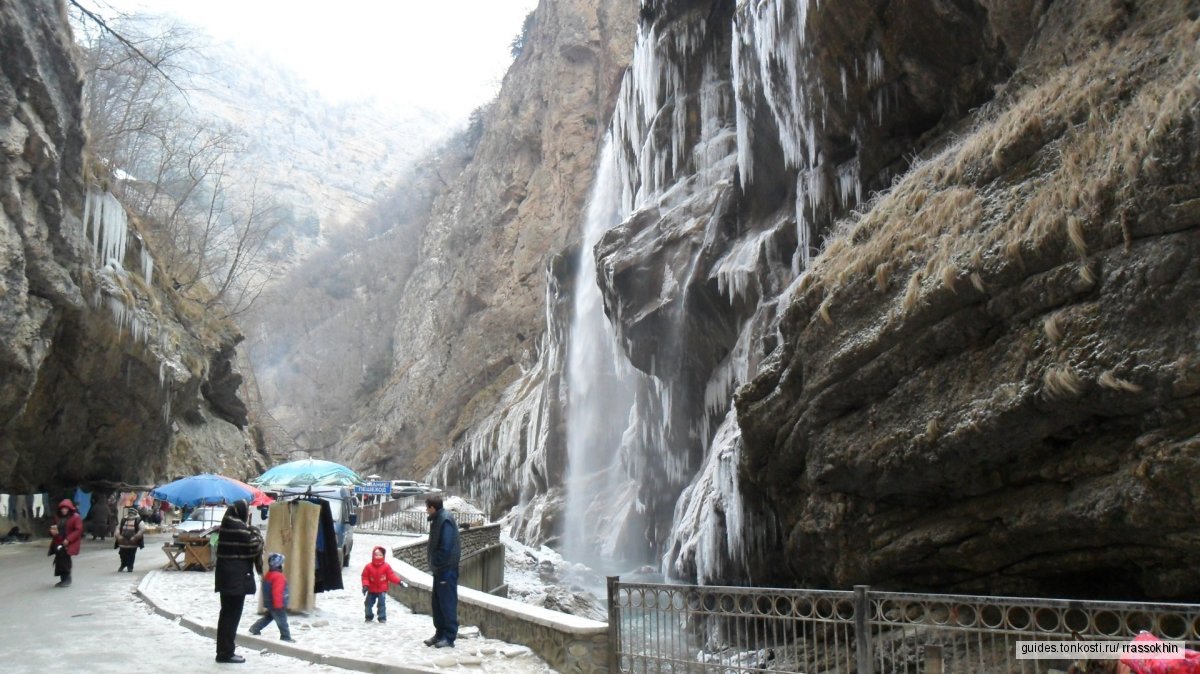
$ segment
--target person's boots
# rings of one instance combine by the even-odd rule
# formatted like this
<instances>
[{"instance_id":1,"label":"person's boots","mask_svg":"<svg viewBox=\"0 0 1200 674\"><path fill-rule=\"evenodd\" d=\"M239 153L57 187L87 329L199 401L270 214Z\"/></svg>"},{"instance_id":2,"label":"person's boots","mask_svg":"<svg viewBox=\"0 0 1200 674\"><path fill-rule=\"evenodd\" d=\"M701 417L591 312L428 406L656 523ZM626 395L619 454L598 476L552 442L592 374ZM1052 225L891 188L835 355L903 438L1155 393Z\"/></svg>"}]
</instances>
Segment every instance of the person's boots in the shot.
<instances>
[{"instance_id":1,"label":"person's boots","mask_svg":"<svg viewBox=\"0 0 1200 674\"><path fill-rule=\"evenodd\" d=\"M55 585L55 587L71 587L71 574L64 574L61 579L60 582Z\"/></svg>"}]
</instances>

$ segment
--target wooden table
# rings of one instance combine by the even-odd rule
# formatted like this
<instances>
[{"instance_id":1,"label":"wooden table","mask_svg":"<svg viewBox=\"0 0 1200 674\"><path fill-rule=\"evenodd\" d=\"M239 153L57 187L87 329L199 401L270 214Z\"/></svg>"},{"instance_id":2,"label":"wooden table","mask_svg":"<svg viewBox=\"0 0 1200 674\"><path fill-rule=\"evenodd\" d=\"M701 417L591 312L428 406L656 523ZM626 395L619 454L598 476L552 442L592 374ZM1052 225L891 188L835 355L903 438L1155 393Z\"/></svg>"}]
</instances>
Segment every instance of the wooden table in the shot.
<instances>
[{"instance_id":1,"label":"wooden table","mask_svg":"<svg viewBox=\"0 0 1200 674\"><path fill-rule=\"evenodd\" d=\"M173 543L164 543L162 549L167 558L167 564L163 567L166 569L183 570L180 561L184 554L186 549L184 545Z\"/></svg>"},{"instance_id":2,"label":"wooden table","mask_svg":"<svg viewBox=\"0 0 1200 674\"><path fill-rule=\"evenodd\" d=\"M183 558L182 569L187 570L200 570L204 571L211 570L214 564L210 542L208 535L196 535L182 534L177 537L178 542L183 546Z\"/></svg>"}]
</instances>

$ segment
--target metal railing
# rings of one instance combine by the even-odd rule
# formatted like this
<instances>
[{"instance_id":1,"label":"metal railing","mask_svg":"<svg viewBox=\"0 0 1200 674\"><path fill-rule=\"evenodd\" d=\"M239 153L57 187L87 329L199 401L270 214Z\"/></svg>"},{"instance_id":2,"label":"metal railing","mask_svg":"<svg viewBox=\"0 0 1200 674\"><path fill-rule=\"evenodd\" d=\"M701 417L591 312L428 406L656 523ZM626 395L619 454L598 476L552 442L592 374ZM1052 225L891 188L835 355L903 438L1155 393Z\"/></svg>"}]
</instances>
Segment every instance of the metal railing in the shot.
<instances>
[{"instance_id":1,"label":"metal railing","mask_svg":"<svg viewBox=\"0 0 1200 674\"><path fill-rule=\"evenodd\" d=\"M359 511L358 528L366 530L411 533L418 534L428 533L429 524L425 511L417 508L418 499L423 500L424 496L404 496L397 499L362 506ZM476 526L485 523L485 518L482 514L459 512L453 512L456 521L461 525Z\"/></svg>"},{"instance_id":2,"label":"metal railing","mask_svg":"<svg viewBox=\"0 0 1200 674\"><path fill-rule=\"evenodd\" d=\"M854 591L797 590L628 583L609 578L610 670L626 672L790 672L854 674L1044 674L1051 666L1065 671L1069 661L1017 660L1015 641L1130 641L1144 630L1166 640L1186 642L1191 649L1200 645L1200 605L1086 601L880 592L858 585Z\"/></svg>"}]
</instances>

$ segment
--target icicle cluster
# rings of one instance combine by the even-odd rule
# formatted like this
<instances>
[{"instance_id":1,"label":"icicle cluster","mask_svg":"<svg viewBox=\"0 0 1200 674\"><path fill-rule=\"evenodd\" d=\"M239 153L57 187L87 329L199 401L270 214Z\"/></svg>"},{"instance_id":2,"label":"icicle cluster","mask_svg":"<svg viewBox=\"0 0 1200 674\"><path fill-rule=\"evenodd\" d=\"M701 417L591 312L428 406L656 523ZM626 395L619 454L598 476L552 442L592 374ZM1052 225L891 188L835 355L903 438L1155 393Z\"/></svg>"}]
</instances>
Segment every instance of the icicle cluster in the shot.
<instances>
[{"instance_id":1,"label":"icicle cluster","mask_svg":"<svg viewBox=\"0 0 1200 674\"><path fill-rule=\"evenodd\" d=\"M820 6L818 0L770 0L742 5L734 21L735 38L731 58L736 98L738 161L741 183L748 186L754 179L753 129L774 127L779 130L776 139L788 168L798 170L795 208L798 245L792 271L797 275L810 264L813 223L863 202L863 191L858 158L830 167L820 148L829 109L834 105L845 108L855 86L874 93L874 105L868 120L860 117L857 125L848 131L852 141L858 142L866 123L883 123L889 102L889 90L884 86L884 57L877 48L839 67L840 89L829 92L821 79L807 70L813 49L806 32L811 8ZM770 115L773 125L755 125L753 119L761 115ZM765 109L759 109L759 100L765 102Z\"/></svg>"},{"instance_id":2,"label":"icicle cluster","mask_svg":"<svg viewBox=\"0 0 1200 674\"><path fill-rule=\"evenodd\" d=\"M130 227L123 205L109 192L92 187L87 190L84 203L83 231L92 244L93 261L97 269L96 277L97 285L91 299L91 305L97 309L107 309L119 333L128 332L136 343L145 345L159 362L159 387L167 387L167 372L172 373L171 381L190 378L187 368L168 355L167 336L163 326L150 311L139 305L130 276L124 265L125 254L129 244ZM134 232L134 239L137 244L142 278L148 288L153 283L154 260L144 241ZM170 400L168 396L163 409L164 421L170 421Z\"/></svg>"},{"instance_id":3,"label":"icicle cluster","mask_svg":"<svg viewBox=\"0 0 1200 674\"><path fill-rule=\"evenodd\" d=\"M124 208L111 192L92 188L86 194L83 224L85 235L90 231L90 238L93 244L93 259L97 267L102 267L112 264L118 267L123 267L127 240L128 222Z\"/></svg>"},{"instance_id":4,"label":"icicle cluster","mask_svg":"<svg viewBox=\"0 0 1200 674\"><path fill-rule=\"evenodd\" d=\"M518 379L504 390L494 412L470 431L464 440L432 469L428 478L440 484L468 484L471 496L480 500L486 511L493 511L515 490L524 506L536 492L546 488L548 469L548 447L551 409L557 404L556 393L549 384L547 374L560 371L563 347L554 328L553 306L558 292L553 276L547 272L545 316L548 329L541 338L536 352L531 357L531 364Z\"/></svg>"}]
</instances>

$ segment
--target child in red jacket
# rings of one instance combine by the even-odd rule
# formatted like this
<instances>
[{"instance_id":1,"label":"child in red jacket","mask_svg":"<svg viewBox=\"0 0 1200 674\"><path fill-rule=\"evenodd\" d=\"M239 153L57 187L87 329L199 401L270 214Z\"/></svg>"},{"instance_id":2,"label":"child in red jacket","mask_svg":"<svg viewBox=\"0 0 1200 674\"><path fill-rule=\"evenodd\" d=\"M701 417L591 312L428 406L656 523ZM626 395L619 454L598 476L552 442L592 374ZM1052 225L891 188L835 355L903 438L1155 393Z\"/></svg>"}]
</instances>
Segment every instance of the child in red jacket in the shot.
<instances>
[{"instance_id":1,"label":"child in red jacket","mask_svg":"<svg viewBox=\"0 0 1200 674\"><path fill-rule=\"evenodd\" d=\"M377 545L372 551L372 560L364 568L362 574L362 591L365 597L365 622L371 622L374 618L372 610L373 604L377 603L378 623L386 623L386 598L389 582L393 584L406 585L405 581L385 562L385 548Z\"/></svg>"},{"instance_id":2,"label":"child in red jacket","mask_svg":"<svg viewBox=\"0 0 1200 674\"><path fill-rule=\"evenodd\" d=\"M284 555L279 553L271 553L268 557L268 564L269 570L263 577L262 585L265 606L268 612L250 627L250 633L257 636L267 624L274 620L280 631L282 641L289 642L294 642L290 635L286 609L290 594L287 585L287 580L282 571L285 559Z\"/></svg>"}]
</instances>

